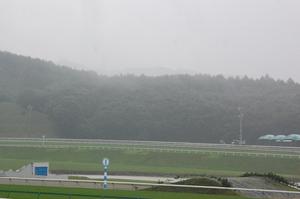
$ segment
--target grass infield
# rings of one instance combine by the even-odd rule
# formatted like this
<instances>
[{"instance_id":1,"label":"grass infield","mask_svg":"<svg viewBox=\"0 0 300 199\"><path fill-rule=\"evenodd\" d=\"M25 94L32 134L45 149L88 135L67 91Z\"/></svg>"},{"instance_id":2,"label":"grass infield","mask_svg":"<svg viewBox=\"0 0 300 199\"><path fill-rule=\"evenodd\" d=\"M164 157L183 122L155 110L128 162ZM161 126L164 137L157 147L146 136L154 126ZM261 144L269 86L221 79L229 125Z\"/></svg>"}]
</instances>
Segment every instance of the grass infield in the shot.
<instances>
[{"instance_id":1,"label":"grass infield","mask_svg":"<svg viewBox=\"0 0 300 199\"><path fill-rule=\"evenodd\" d=\"M166 174L181 175L190 174L195 175L236 176L246 172L266 173L271 172L286 176L300 177L300 158L274 157L236 156L223 154L209 153L185 153L173 151L162 151L132 150L129 148L125 150L118 149L74 148L55 148L15 147L0 146L0 170L18 169L24 165L37 161L46 161L50 162L50 170L56 172L81 173L88 173L101 174L103 170L101 160L105 157L109 157L111 164L108 170L112 173L127 173L158 174Z\"/></svg>"}]
</instances>

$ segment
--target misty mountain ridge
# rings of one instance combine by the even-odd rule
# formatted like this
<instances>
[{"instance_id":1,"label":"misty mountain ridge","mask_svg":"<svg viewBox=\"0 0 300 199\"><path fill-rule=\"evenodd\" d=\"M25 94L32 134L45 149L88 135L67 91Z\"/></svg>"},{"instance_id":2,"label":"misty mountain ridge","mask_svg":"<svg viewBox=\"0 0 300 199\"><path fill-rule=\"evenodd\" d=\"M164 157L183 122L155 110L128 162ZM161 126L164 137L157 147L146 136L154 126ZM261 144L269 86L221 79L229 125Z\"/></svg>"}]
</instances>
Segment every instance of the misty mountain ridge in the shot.
<instances>
[{"instance_id":1,"label":"misty mountain ridge","mask_svg":"<svg viewBox=\"0 0 300 199\"><path fill-rule=\"evenodd\" d=\"M118 68L113 68L115 69L109 68L99 68L96 72L99 74L110 76L120 75L125 74L130 75L135 75L140 76L138 75L157 76L167 75L186 74L196 74L198 73L196 69L191 69L193 68L182 70L184 69L168 67L164 66L166 67L146 67L142 68L134 67L127 67L126 69ZM66 66L73 69L82 70L82 68L88 68L83 66L82 65L68 60L62 59L59 60L54 62L58 65Z\"/></svg>"},{"instance_id":2,"label":"misty mountain ridge","mask_svg":"<svg viewBox=\"0 0 300 199\"><path fill-rule=\"evenodd\" d=\"M227 143L238 138L239 132L238 107L242 107L245 116L244 123L244 130L245 138L248 143L256 143L259 136L270 133L277 134L300 133L300 85L292 80L285 81L275 80L268 76L257 79L234 77L225 78L221 75L216 76L204 75L166 75L162 76L128 75L109 76L99 75L95 72L78 70L56 65L52 62L40 60L0 51L0 106L4 107L1 112L2 115L9 114L10 109L5 109L6 105L11 104L7 107L20 107L26 116L29 106L37 114L43 114L45 126L51 126L51 130L42 132L53 136L71 138L97 138L120 139L177 141L206 142L218 142L223 139ZM18 129L18 134L11 132L13 128L5 128L0 116L0 135L25 137L39 134L40 128L34 128L36 124L31 120L31 128Z\"/></svg>"}]
</instances>

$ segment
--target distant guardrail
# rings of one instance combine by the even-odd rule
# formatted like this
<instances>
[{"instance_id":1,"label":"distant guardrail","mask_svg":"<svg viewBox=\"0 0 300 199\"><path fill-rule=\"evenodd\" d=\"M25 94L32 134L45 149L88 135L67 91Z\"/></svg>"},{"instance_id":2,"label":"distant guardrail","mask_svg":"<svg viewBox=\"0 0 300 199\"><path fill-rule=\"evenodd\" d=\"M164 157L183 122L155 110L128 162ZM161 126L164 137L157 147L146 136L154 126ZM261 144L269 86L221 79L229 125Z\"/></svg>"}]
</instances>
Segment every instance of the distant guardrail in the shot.
<instances>
[{"instance_id":1,"label":"distant guardrail","mask_svg":"<svg viewBox=\"0 0 300 199\"><path fill-rule=\"evenodd\" d=\"M300 147L277 146L257 145L241 145L229 144L207 143L185 142L176 142L158 141L154 141L132 140L122 140L100 139L77 139L57 138L46 138L46 141L57 142L62 142L83 143L114 143L133 144L137 144L137 145L141 144L154 145L154 146L158 145L162 145L183 146L197 146L202 147L200 146L211 147L217 146L222 147L232 147L243 148L247 148L247 147L256 149L257 147L262 148L266 148L270 149L274 148L278 148L293 149L300 150ZM28 141L41 141L44 139L40 138L22 138L4 137L0 137L0 142L1 140Z\"/></svg>"},{"instance_id":2,"label":"distant guardrail","mask_svg":"<svg viewBox=\"0 0 300 199\"><path fill-rule=\"evenodd\" d=\"M212 154L220 154L234 156L247 156L266 157L270 157L291 158L299 158L300 160L300 153L294 154L277 153L273 152L272 153L268 152L254 152L240 151L234 152L236 151L223 151L220 149L210 150L188 149L163 148L147 147L139 147L131 146L130 149L133 150L141 150L159 152L174 152L191 153ZM129 147L123 146L87 146L89 145L84 146L64 145L57 145L53 144L49 145L43 145L21 144L1 144L0 142L0 146L7 147L14 147L33 148L31 147L38 148L52 148L56 149L73 148L80 148L101 149L107 149L124 150L129 149Z\"/></svg>"},{"instance_id":3,"label":"distant guardrail","mask_svg":"<svg viewBox=\"0 0 300 199\"><path fill-rule=\"evenodd\" d=\"M221 190L244 191L253 192L273 193L286 194L295 194L300 196L300 191L275 190L271 189L252 189L248 188L230 187L209 186L187 185L171 184L149 183L127 182L122 182L114 181L112 182L108 182L108 183L112 189L116 188L117 190L116 185L124 185L131 186L132 190L136 190L136 187L143 187L147 188L152 187L166 187L189 188L204 189ZM78 186L78 185L83 184L90 184L94 185L98 184L99 186L97 187L101 188L103 184L103 181L87 180L72 180L58 179L36 178L29 178L9 177L0 177L0 183L5 184L5 183L12 184L19 184L23 185L25 184L32 185L32 184L36 186L38 185L43 186L47 186L42 182L46 182L55 183L51 185L53 186L57 185L61 185L61 183L72 183L68 185L70 185L74 184ZM37 184L32 182L41 182L41 184Z\"/></svg>"},{"instance_id":4,"label":"distant guardrail","mask_svg":"<svg viewBox=\"0 0 300 199\"><path fill-rule=\"evenodd\" d=\"M150 141L126 140L116 140L94 139L74 139L52 138L46 138L44 141L43 138L18 138L0 137L0 141L24 143L25 142L46 143L51 144L49 143L74 144L103 144L122 145L133 146L164 147L168 147L185 148L185 147L197 149L205 148L224 149L228 149L245 150L249 151L253 150L256 151L258 150L272 152L270 151L277 152L283 152L283 151L295 153L300 153L300 147L273 146L255 145L237 145L227 144L205 143L179 142Z\"/></svg>"}]
</instances>

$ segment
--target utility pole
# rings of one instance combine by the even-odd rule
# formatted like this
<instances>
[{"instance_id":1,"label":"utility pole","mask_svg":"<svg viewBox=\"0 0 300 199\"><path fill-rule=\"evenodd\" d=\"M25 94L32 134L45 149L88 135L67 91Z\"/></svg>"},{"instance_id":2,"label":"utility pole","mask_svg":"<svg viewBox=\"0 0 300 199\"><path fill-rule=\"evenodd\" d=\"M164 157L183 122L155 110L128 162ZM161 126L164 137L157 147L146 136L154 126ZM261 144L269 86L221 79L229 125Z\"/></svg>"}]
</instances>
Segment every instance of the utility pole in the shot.
<instances>
[{"instance_id":1,"label":"utility pole","mask_svg":"<svg viewBox=\"0 0 300 199\"><path fill-rule=\"evenodd\" d=\"M27 107L28 119L28 130L27 134L28 132L28 137L32 136L31 135L32 127L32 112L33 108L32 105L28 105Z\"/></svg>"},{"instance_id":2,"label":"utility pole","mask_svg":"<svg viewBox=\"0 0 300 199\"><path fill-rule=\"evenodd\" d=\"M243 121L244 115L242 111L242 108L240 107L238 107L239 113L238 118L239 116L240 122L240 131L239 140L239 144L241 145L245 144L245 141L243 139Z\"/></svg>"},{"instance_id":3,"label":"utility pole","mask_svg":"<svg viewBox=\"0 0 300 199\"><path fill-rule=\"evenodd\" d=\"M45 146L45 138L46 138L44 134L42 137L42 145Z\"/></svg>"}]
</instances>

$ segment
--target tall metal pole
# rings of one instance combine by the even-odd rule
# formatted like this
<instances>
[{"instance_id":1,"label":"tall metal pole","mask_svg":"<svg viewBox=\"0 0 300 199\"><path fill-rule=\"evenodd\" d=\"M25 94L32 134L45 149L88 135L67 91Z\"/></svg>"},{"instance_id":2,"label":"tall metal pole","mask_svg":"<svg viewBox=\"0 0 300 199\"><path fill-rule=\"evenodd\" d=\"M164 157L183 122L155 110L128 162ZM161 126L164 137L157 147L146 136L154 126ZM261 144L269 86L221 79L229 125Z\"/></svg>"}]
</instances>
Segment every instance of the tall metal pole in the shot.
<instances>
[{"instance_id":1,"label":"tall metal pole","mask_svg":"<svg viewBox=\"0 0 300 199\"><path fill-rule=\"evenodd\" d=\"M239 112L239 116L238 116L240 120L240 128L239 143L240 145L244 144L243 137L243 120L244 114L242 112L241 107L238 108Z\"/></svg>"},{"instance_id":2,"label":"tall metal pole","mask_svg":"<svg viewBox=\"0 0 300 199\"><path fill-rule=\"evenodd\" d=\"M45 143L45 135L43 135L42 138L42 144L44 147Z\"/></svg>"},{"instance_id":3,"label":"tall metal pole","mask_svg":"<svg viewBox=\"0 0 300 199\"><path fill-rule=\"evenodd\" d=\"M32 127L32 112L33 108L32 105L28 105L27 107L28 115L28 130L27 134L28 132L28 137L32 136L31 135Z\"/></svg>"}]
</instances>

